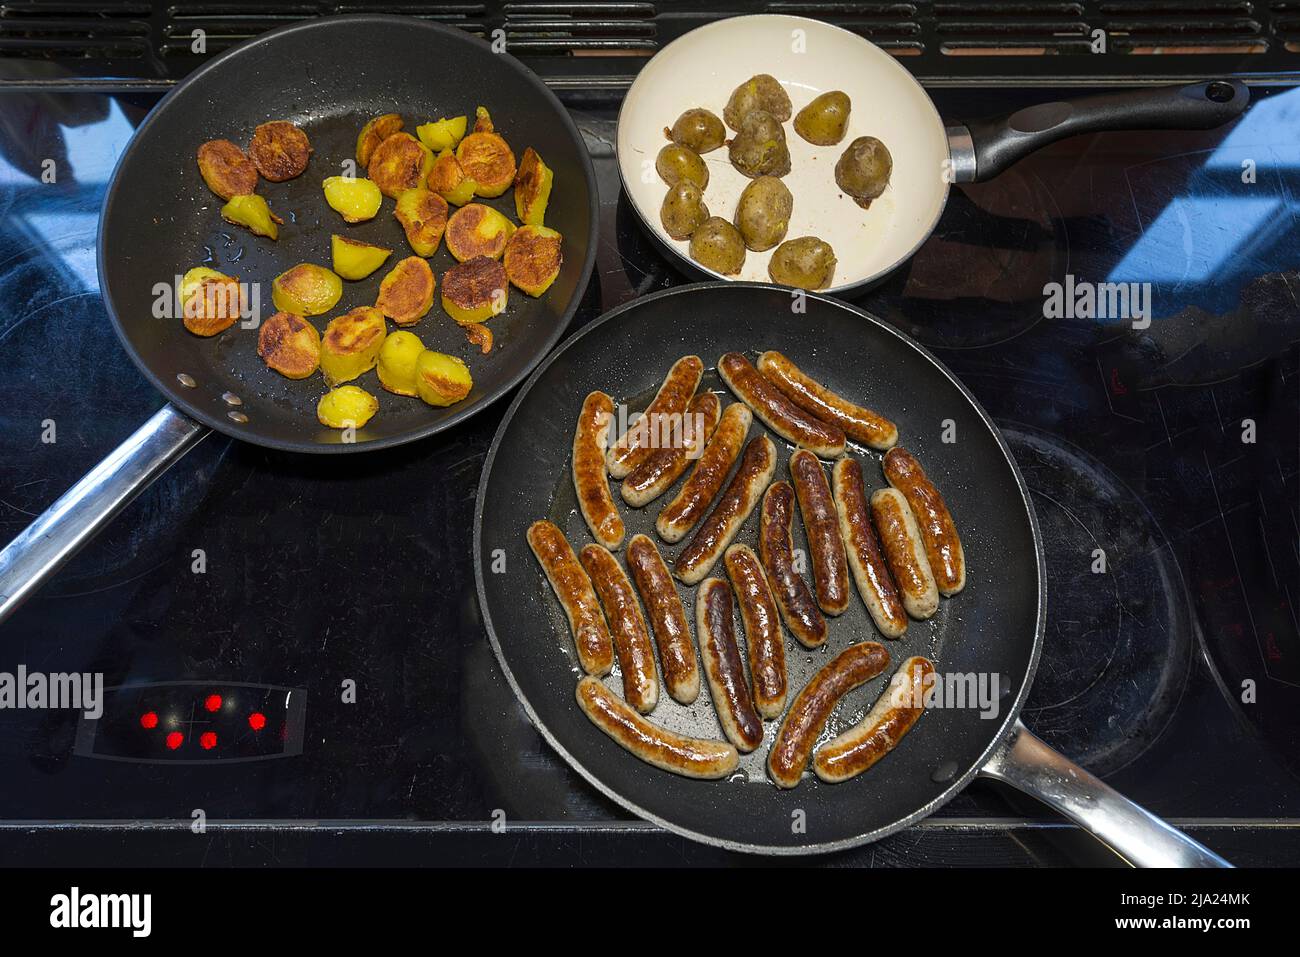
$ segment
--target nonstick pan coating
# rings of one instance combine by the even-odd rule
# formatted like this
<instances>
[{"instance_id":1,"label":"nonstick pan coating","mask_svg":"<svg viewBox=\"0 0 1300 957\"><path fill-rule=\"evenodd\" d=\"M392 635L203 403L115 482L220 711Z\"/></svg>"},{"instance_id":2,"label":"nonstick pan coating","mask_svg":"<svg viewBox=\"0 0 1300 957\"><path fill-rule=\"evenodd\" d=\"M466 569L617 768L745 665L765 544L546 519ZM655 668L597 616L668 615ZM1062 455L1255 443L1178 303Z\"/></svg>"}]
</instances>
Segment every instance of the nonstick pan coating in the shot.
<instances>
[{"instance_id":1,"label":"nonstick pan coating","mask_svg":"<svg viewBox=\"0 0 1300 957\"><path fill-rule=\"evenodd\" d=\"M491 642L529 717L564 758L596 786L630 810L689 837L739 850L788 854L840 849L879 838L930 813L963 786L1006 735L1025 697L1036 665L1044 612L1044 579L1037 530L1025 487L1001 437L967 391L929 354L890 326L837 300L809 295L804 314L793 313L790 291L746 283L710 283L683 287L639 299L615 310L570 339L540 367L511 405L486 462L475 515L475 553L479 598ZM673 360L697 353L711 370L704 381L727 401L733 399L712 370L722 352L739 349L754 357L765 349L778 349L835 390L896 419L902 444L917 454L948 500L963 536L969 569L969 585L929 622L912 624L902 641L887 642L893 661L888 672L847 698L831 728L837 732L859 718L901 660L914 652L934 657L940 672L999 673L1002 693L996 718L981 718L974 709L931 710L898 748L867 774L841 785L827 786L809 776L793 791L779 791L765 778L764 761L777 724L769 721L764 746L745 758L734 781L706 782L683 779L645 765L618 747L588 722L573 700L579 670L563 615L524 540L528 524L542 516L556 521L577 549L592 539L575 507L569 462L573 425L585 394L601 388L636 412L645 407ZM824 649L809 653L787 636L791 698L829 657L855 641L880 639L856 596L847 613L832 621ZM652 719L684 732L721 737L706 688L693 706L682 707L663 694ZM638 512L621 505L628 536L648 532L666 497ZM870 487L883 487L878 453L858 449ZM757 515L751 515L737 540L756 546ZM788 478L789 445L772 435L782 453L777 478ZM678 587L690 615L695 589ZM669 561L686 545L658 545ZM957 437L950 445L940 439L949 419ZM796 523L796 546L805 546L801 523Z\"/></svg>"},{"instance_id":2,"label":"nonstick pan coating","mask_svg":"<svg viewBox=\"0 0 1300 957\"><path fill-rule=\"evenodd\" d=\"M382 448L438 432L477 412L519 382L559 339L577 306L594 262L598 204L591 160L567 111L536 77L508 55L493 54L487 44L459 30L410 18L365 15L316 19L265 34L207 65L165 98L141 126L117 166L103 210L99 238L99 272L105 301L126 349L147 377L182 410L215 429L263 445L295 451L338 452ZM382 391L373 370L355 382L379 398L381 410L350 444L316 422L315 405L326 389L319 376L293 382L266 368L256 352L257 330L235 326L212 340L186 333L178 318L154 318L155 288L200 263L260 284L262 319L272 314L271 280L298 262L331 263L330 234L337 233L394 249L388 263L365 280L344 283L343 297L330 313L312 320L318 327L353 306L374 304L380 279L395 262L411 253L388 197L373 221L349 226L325 202L320 183L354 157L357 133L371 115L400 112L408 129L438 117L472 113L481 103L518 156L532 145L556 173L546 223L564 234L564 267L551 289L537 300L512 288L507 311L490 322L496 348L483 357L438 304L413 328L427 347L464 358L476 381L468 399L444 409ZM258 191L286 221L275 243L221 221L221 201L205 187L194 160L197 147L210 138L227 138L246 147L257 124L284 118L303 126L315 150L306 173L286 183L261 182ZM454 262L443 244L429 261L438 279ZM485 202L514 217L513 192ZM197 386L185 389L176 378L184 372ZM243 425L229 418L232 411L248 417Z\"/></svg>"}]
</instances>

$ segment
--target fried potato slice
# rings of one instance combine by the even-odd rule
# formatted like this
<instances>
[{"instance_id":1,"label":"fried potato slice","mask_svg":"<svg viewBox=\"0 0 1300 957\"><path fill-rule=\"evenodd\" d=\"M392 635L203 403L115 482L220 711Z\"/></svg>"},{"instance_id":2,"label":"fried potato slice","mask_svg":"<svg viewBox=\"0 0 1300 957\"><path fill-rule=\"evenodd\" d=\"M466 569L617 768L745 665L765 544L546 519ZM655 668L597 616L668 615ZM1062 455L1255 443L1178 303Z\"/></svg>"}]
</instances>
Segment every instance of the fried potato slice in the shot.
<instances>
[{"instance_id":1,"label":"fried potato slice","mask_svg":"<svg viewBox=\"0 0 1300 957\"><path fill-rule=\"evenodd\" d=\"M514 185L514 195L517 217L525 225L540 226L544 224L544 219L553 184L553 172L542 160L540 156L532 147L527 147L522 157Z\"/></svg>"},{"instance_id":2,"label":"fried potato slice","mask_svg":"<svg viewBox=\"0 0 1300 957\"><path fill-rule=\"evenodd\" d=\"M188 296L183 296L182 320L185 328L195 335L209 338L226 330L240 318L243 305L242 291L238 278L218 273L214 275L202 275L196 285L192 284ZM182 290L186 286L183 279Z\"/></svg>"},{"instance_id":3,"label":"fried potato slice","mask_svg":"<svg viewBox=\"0 0 1300 957\"><path fill-rule=\"evenodd\" d=\"M341 214L344 220L349 223L356 223L372 219L377 213L382 203L382 193L372 181L362 178L347 176L332 176L325 179L322 184L325 197L329 206Z\"/></svg>"},{"instance_id":4,"label":"fried potato slice","mask_svg":"<svg viewBox=\"0 0 1300 957\"><path fill-rule=\"evenodd\" d=\"M278 239L278 225L285 221L272 212L264 198L256 194L243 194L232 197L221 209L221 215L227 222L247 228L256 235L266 237L272 240Z\"/></svg>"},{"instance_id":5,"label":"fried potato slice","mask_svg":"<svg viewBox=\"0 0 1300 957\"><path fill-rule=\"evenodd\" d=\"M477 118L474 131L461 141L456 150L456 156L466 176L475 180L477 184L476 195L490 198L502 195L514 181L516 172L516 158L504 139L496 133L487 110L480 106L476 112Z\"/></svg>"},{"instance_id":6,"label":"fried potato slice","mask_svg":"<svg viewBox=\"0 0 1300 957\"><path fill-rule=\"evenodd\" d=\"M472 389L473 381L470 372L463 361L456 357L425 349L417 358L416 369L416 381L418 393L421 399L430 405L444 407L464 399Z\"/></svg>"},{"instance_id":7,"label":"fried potato slice","mask_svg":"<svg viewBox=\"0 0 1300 957\"><path fill-rule=\"evenodd\" d=\"M404 190L415 188L423 183L433 167L434 158L429 149L408 133L398 131L386 139L373 151L367 168L368 176L380 189L383 194L394 199Z\"/></svg>"},{"instance_id":8,"label":"fried potato slice","mask_svg":"<svg viewBox=\"0 0 1300 957\"><path fill-rule=\"evenodd\" d=\"M358 136L356 148L356 160L360 168L367 168L375 150L385 139L403 129L404 124L401 116L395 112L374 117L363 126Z\"/></svg>"},{"instance_id":9,"label":"fried potato slice","mask_svg":"<svg viewBox=\"0 0 1300 957\"><path fill-rule=\"evenodd\" d=\"M328 427L340 429L364 427L378 410L379 404L376 397L357 386L346 385L332 390L322 397L318 403L317 416L320 423Z\"/></svg>"},{"instance_id":10,"label":"fried potato slice","mask_svg":"<svg viewBox=\"0 0 1300 957\"><path fill-rule=\"evenodd\" d=\"M485 355L489 353L493 346L493 333L489 327L481 323L471 323L463 327L469 342L479 347L480 353Z\"/></svg>"},{"instance_id":11,"label":"fried potato slice","mask_svg":"<svg viewBox=\"0 0 1300 957\"><path fill-rule=\"evenodd\" d=\"M331 387L354 379L375 367L386 333L384 316L378 309L370 306L361 306L331 320L327 326L321 344L320 367L327 385Z\"/></svg>"},{"instance_id":12,"label":"fried potato slice","mask_svg":"<svg viewBox=\"0 0 1300 957\"><path fill-rule=\"evenodd\" d=\"M377 270L392 254L393 250L334 234L331 238L332 261L334 272L346 280L360 280Z\"/></svg>"},{"instance_id":13,"label":"fried potato slice","mask_svg":"<svg viewBox=\"0 0 1300 957\"><path fill-rule=\"evenodd\" d=\"M419 355L425 350L421 340L412 332L396 331L386 337L379 353L377 365L377 375L384 389L395 394L409 396L418 396L416 367Z\"/></svg>"},{"instance_id":14,"label":"fried potato slice","mask_svg":"<svg viewBox=\"0 0 1300 957\"><path fill-rule=\"evenodd\" d=\"M281 311L274 314L261 325L258 338L258 354L269 368L291 379L306 379L316 371L320 364L321 339L316 329L301 316Z\"/></svg>"},{"instance_id":15,"label":"fried potato slice","mask_svg":"<svg viewBox=\"0 0 1300 957\"><path fill-rule=\"evenodd\" d=\"M457 117L445 118L418 126L416 131L419 139L436 154L446 149L454 149L464 137L467 129L467 117L463 115Z\"/></svg>"},{"instance_id":16,"label":"fried potato slice","mask_svg":"<svg viewBox=\"0 0 1300 957\"><path fill-rule=\"evenodd\" d=\"M253 194L259 181L257 168L240 147L228 140L217 139L203 143L197 150L197 161L201 175L208 187L224 200L230 200L233 196Z\"/></svg>"},{"instance_id":17,"label":"fried potato slice","mask_svg":"<svg viewBox=\"0 0 1300 957\"><path fill-rule=\"evenodd\" d=\"M504 267L495 260L481 256L455 265L445 273L442 280L441 302L444 309L455 321L462 325L481 323L504 311L507 305L509 284Z\"/></svg>"},{"instance_id":18,"label":"fried potato slice","mask_svg":"<svg viewBox=\"0 0 1300 957\"><path fill-rule=\"evenodd\" d=\"M448 250L460 263L479 256L486 256L493 259L500 259L510 237L517 228L505 215L490 207L476 203L470 203L455 212L448 221L445 234Z\"/></svg>"},{"instance_id":19,"label":"fried potato slice","mask_svg":"<svg viewBox=\"0 0 1300 957\"><path fill-rule=\"evenodd\" d=\"M261 124L256 127L249 148L249 155L261 176L271 182L282 182L297 177L307 168L312 149L308 137L299 127L288 121L278 120Z\"/></svg>"},{"instance_id":20,"label":"fried potato slice","mask_svg":"<svg viewBox=\"0 0 1300 957\"><path fill-rule=\"evenodd\" d=\"M517 230L511 237L504 252L503 262L508 279L515 286L531 296L538 297L546 291L558 276L562 263L562 237L559 232L544 226L526 225Z\"/></svg>"},{"instance_id":21,"label":"fried potato slice","mask_svg":"<svg viewBox=\"0 0 1300 957\"><path fill-rule=\"evenodd\" d=\"M427 187L452 205L463 206L473 198L478 187L474 180L466 176L459 162L450 150L446 150L438 155L427 178Z\"/></svg>"},{"instance_id":22,"label":"fried potato slice","mask_svg":"<svg viewBox=\"0 0 1300 957\"><path fill-rule=\"evenodd\" d=\"M419 321L432 306L436 282L435 277L428 263L417 255L400 260L381 282L375 307L399 326L411 325Z\"/></svg>"},{"instance_id":23,"label":"fried potato slice","mask_svg":"<svg viewBox=\"0 0 1300 957\"><path fill-rule=\"evenodd\" d=\"M435 253L447 226L449 209L448 202L436 193L424 188L416 188L402 192L398 197L394 215L401 224L413 250L418 256L429 257Z\"/></svg>"},{"instance_id":24,"label":"fried potato slice","mask_svg":"<svg viewBox=\"0 0 1300 957\"><path fill-rule=\"evenodd\" d=\"M342 294L342 282L339 276L325 267L309 263L301 263L282 273L272 281L272 299L277 310L303 316L323 315L336 305Z\"/></svg>"}]
</instances>

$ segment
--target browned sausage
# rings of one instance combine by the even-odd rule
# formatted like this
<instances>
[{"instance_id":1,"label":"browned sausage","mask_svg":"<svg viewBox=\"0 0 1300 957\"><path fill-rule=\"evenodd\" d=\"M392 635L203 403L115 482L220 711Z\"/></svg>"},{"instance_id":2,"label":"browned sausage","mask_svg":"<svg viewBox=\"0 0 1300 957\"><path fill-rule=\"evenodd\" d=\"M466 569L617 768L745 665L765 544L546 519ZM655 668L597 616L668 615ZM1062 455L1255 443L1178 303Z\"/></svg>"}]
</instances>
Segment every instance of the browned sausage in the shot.
<instances>
[{"instance_id":1,"label":"browned sausage","mask_svg":"<svg viewBox=\"0 0 1300 957\"><path fill-rule=\"evenodd\" d=\"M907 613L917 619L922 620L933 616L937 610L939 597L934 579L925 554L916 520L902 493L891 487L874 492L870 501L873 521L894 581L897 586Z\"/></svg>"},{"instance_id":2,"label":"browned sausage","mask_svg":"<svg viewBox=\"0 0 1300 957\"><path fill-rule=\"evenodd\" d=\"M675 560L674 572L677 578L687 584L696 584L708 574L759 502L776 470L776 448L769 438L764 435L754 438L747 446L736 471L716 507Z\"/></svg>"},{"instance_id":3,"label":"browned sausage","mask_svg":"<svg viewBox=\"0 0 1300 957\"><path fill-rule=\"evenodd\" d=\"M670 573L651 538L639 533L629 540L626 553L626 561L645 607L658 648L664 682L672 698L684 704L693 703L699 695L700 682L694 647L683 606Z\"/></svg>"},{"instance_id":4,"label":"browned sausage","mask_svg":"<svg viewBox=\"0 0 1300 957\"><path fill-rule=\"evenodd\" d=\"M617 549L621 543L625 532L624 525L610 491L606 475L605 452L608 433L613 415L613 402L609 396L599 391L594 391L586 397L580 413L573 443L572 456L573 478L580 510L596 541L606 548Z\"/></svg>"},{"instance_id":5,"label":"browned sausage","mask_svg":"<svg viewBox=\"0 0 1300 957\"><path fill-rule=\"evenodd\" d=\"M528 529L527 539L568 619L581 666L587 674L604 675L611 670L613 659L613 646L610 634L591 582L563 533L554 523L544 520L533 523Z\"/></svg>"},{"instance_id":6,"label":"browned sausage","mask_svg":"<svg viewBox=\"0 0 1300 957\"><path fill-rule=\"evenodd\" d=\"M907 628L908 618L897 588L892 579L872 522L860 462L846 456L836 462L832 470L832 488L841 532L849 565L859 593L878 629L889 638L900 638Z\"/></svg>"},{"instance_id":7,"label":"browned sausage","mask_svg":"<svg viewBox=\"0 0 1300 957\"><path fill-rule=\"evenodd\" d=\"M787 681L785 653L778 609L757 555L747 545L735 544L726 549L724 559L727 573L737 597L745 632L753 699L757 711L762 717L770 719L778 717L784 708L787 695Z\"/></svg>"},{"instance_id":8,"label":"browned sausage","mask_svg":"<svg viewBox=\"0 0 1300 957\"><path fill-rule=\"evenodd\" d=\"M818 605L828 615L837 616L847 610L850 598L845 551L830 489L820 462L814 454L800 448L791 455L789 466L807 536Z\"/></svg>"},{"instance_id":9,"label":"browned sausage","mask_svg":"<svg viewBox=\"0 0 1300 957\"><path fill-rule=\"evenodd\" d=\"M768 762L769 775L780 788L793 788L798 784L817 739L838 702L844 695L880 674L889 664L889 655L884 646L876 642L863 642L848 647L817 672L796 698L781 725L769 753Z\"/></svg>"},{"instance_id":10,"label":"browned sausage","mask_svg":"<svg viewBox=\"0 0 1300 957\"><path fill-rule=\"evenodd\" d=\"M797 366L781 353L770 350L759 357L758 370L795 404L819 419L840 427L848 437L879 450L889 449L897 442L898 430L893 422L873 411L850 402L803 373Z\"/></svg>"},{"instance_id":11,"label":"browned sausage","mask_svg":"<svg viewBox=\"0 0 1300 957\"><path fill-rule=\"evenodd\" d=\"M671 543L679 542L706 513L713 500L721 489L732 466L741 453L752 419L751 411L743 403L732 403L723 413L716 429L690 474L675 497L661 510L656 523L656 531L662 539Z\"/></svg>"},{"instance_id":12,"label":"browned sausage","mask_svg":"<svg viewBox=\"0 0 1300 957\"><path fill-rule=\"evenodd\" d=\"M592 581L608 620L622 675L624 699L640 713L650 713L657 704L658 684L653 650L645 622L632 585L615 557L607 549L595 544L588 544L580 552L581 561Z\"/></svg>"},{"instance_id":13,"label":"browned sausage","mask_svg":"<svg viewBox=\"0 0 1300 957\"><path fill-rule=\"evenodd\" d=\"M607 459L609 474L616 479L624 478L657 448L669 444L662 439L665 430L671 430L674 421L679 422L698 386L703 372L703 362L698 356L690 355L679 359L670 369L655 397L635 423L609 448Z\"/></svg>"},{"instance_id":14,"label":"browned sausage","mask_svg":"<svg viewBox=\"0 0 1300 957\"><path fill-rule=\"evenodd\" d=\"M695 603L697 637L712 702L725 736L743 753L751 752L761 744L764 732L762 721L755 709L750 692L745 682L743 665L734 632L731 591L722 579L712 578L703 582L697 591Z\"/></svg>"},{"instance_id":15,"label":"browned sausage","mask_svg":"<svg viewBox=\"0 0 1300 957\"><path fill-rule=\"evenodd\" d=\"M861 722L817 750L813 760L813 768L819 778L830 783L845 781L867 770L893 749L916 722L924 711L925 693L934 673L933 664L925 657L915 656L906 660L891 679L884 692Z\"/></svg>"},{"instance_id":16,"label":"browned sausage","mask_svg":"<svg viewBox=\"0 0 1300 957\"><path fill-rule=\"evenodd\" d=\"M577 683L576 695L579 706L595 726L636 757L658 768L687 777L701 779L719 779L731 773L738 765L739 755L735 747L725 742L684 736L668 730L647 720L621 700L596 678L586 676Z\"/></svg>"},{"instance_id":17,"label":"browned sausage","mask_svg":"<svg viewBox=\"0 0 1300 957\"><path fill-rule=\"evenodd\" d=\"M754 414L772 430L791 443L805 447L821 457L832 458L842 454L845 446L845 433L839 426L822 421L794 404L754 367L743 354L732 352L724 355L719 359L717 368L720 376L731 390L753 410Z\"/></svg>"},{"instance_id":18,"label":"browned sausage","mask_svg":"<svg viewBox=\"0 0 1300 957\"><path fill-rule=\"evenodd\" d=\"M966 581L964 550L954 522L942 496L927 476L917 459L901 446L889 451L883 458L882 464L886 480L904 495L916 519L928 561L940 594L949 597L961 591Z\"/></svg>"},{"instance_id":19,"label":"browned sausage","mask_svg":"<svg viewBox=\"0 0 1300 957\"><path fill-rule=\"evenodd\" d=\"M621 495L625 502L635 508L644 507L668 490L685 471L693 460L697 460L718 424L721 412L721 403L714 393L705 391L696 395L688 406L682 425L678 442L670 447L654 449L650 455L630 472L621 485Z\"/></svg>"},{"instance_id":20,"label":"browned sausage","mask_svg":"<svg viewBox=\"0 0 1300 957\"><path fill-rule=\"evenodd\" d=\"M801 644L809 648L816 648L825 642L827 635L827 623L817 606L809 588L794 566L792 537L791 533L796 497L791 485L783 480L772 484L764 496L762 505L759 538L760 557L786 626Z\"/></svg>"}]
</instances>

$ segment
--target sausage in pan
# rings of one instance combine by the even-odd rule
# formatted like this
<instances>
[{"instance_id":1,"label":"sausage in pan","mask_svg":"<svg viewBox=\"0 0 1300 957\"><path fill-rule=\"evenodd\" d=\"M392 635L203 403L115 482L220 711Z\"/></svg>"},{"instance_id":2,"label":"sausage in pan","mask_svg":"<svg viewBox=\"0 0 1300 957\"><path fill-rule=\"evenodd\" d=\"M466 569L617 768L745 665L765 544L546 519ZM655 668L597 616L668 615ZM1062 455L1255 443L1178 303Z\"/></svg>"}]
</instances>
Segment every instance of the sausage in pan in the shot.
<instances>
[{"instance_id":1,"label":"sausage in pan","mask_svg":"<svg viewBox=\"0 0 1300 957\"><path fill-rule=\"evenodd\" d=\"M829 783L838 783L849 779L867 770L893 749L923 714L926 686L934 672L933 664L925 657L915 656L907 659L893 676L881 696L861 722L818 749L813 759L813 769L819 778Z\"/></svg>"},{"instance_id":2,"label":"sausage in pan","mask_svg":"<svg viewBox=\"0 0 1300 957\"><path fill-rule=\"evenodd\" d=\"M730 389L753 410L754 414L772 430L791 443L805 447L823 458L832 458L842 454L845 446L845 433L839 426L821 421L793 403L771 382L759 373L745 355L732 352L723 355L718 362L718 372Z\"/></svg>"},{"instance_id":3,"label":"sausage in pan","mask_svg":"<svg viewBox=\"0 0 1300 957\"><path fill-rule=\"evenodd\" d=\"M824 643L827 636L827 623L817 606L806 583L795 569L791 531L796 498L793 488L788 482L779 481L772 484L765 494L762 504L759 537L759 550L762 563L787 628L804 647L815 648Z\"/></svg>"},{"instance_id":4,"label":"sausage in pan","mask_svg":"<svg viewBox=\"0 0 1300 957\"><path fill-rule=\"evenodd\" d=\"M828 615L837 616L847 610L850 598L845 551L830 489L820 462L814 454L804 449L798 449L790 456L789 467L808 540L818 606Z\"/></svg>"},{"instance_id":5,"label":"sausage in pan","mask_svg":"<svg viewBox=\"0 0 1300 957\"><path fill-rule=\"evenodd\" d=\"M776 448L764 434L751 440L746 448L736 472L716 507L675 561L675 575L686 584L695 584L705 577L716 563L760 500L775 471L776 463Z\"/></svg>"},{"instance_id":6,"label":"sausage in pan","mask_svg":"<svg viewBox=\"0 0 1300 957\"><path fill-rule=\"evenodd\" d=\"M840 427L848 437L879 450L889 449L897 443L898 431L894 423L873 411L853 404L803 373L797 366L781 353L769 350L760 356L757 367L760 373L768 379L793 403L823 421Z\"/></svg>"},{"instance_id":7,"label":"sausage in pan","mask_svg":"<svg viewBox=\"0 0 1300 957\"><path fill-rule=\"evenodd\" d=\"M595 544L587 544L580 553L581 561L592 581L608 620L622 675L624 699L640 713L651 713L657 704L658 684L653 651L646 625L633 588L615 557L607 549Z\"/></svg>"},{"instance_id":8,"label":"sausage in pan","mask_svg":"<svg viewBox=\"0 0 1300 957\"><path fill-rule=\"evenodd\" d=\"M640 418L609 448L607 459L609 474L616 479L622 479L663 443L658 439L664 428L680 417L687 407L699 384L703 371L703 361L697 356L684 356L674 363L656 395Z\"/></svg>"},{"instance_id":9,"label":"sausage in pan","mask_svg":"<svg viewBox=\"0 0 1300 957\"><path fill-rule=\"evenodd\" d=\"M730 405L722 414L719 424L693 469L677 494L661 511L656 522L657 533L666 542L675 543L681 540L706 513L711 503L722 487L728 473L741 452L752 420L752 414L747 406L738 402Z\"/></svg>"},{"instance_id":10,"label":"sausage in pan","mask_svg":"<svg viewBox=\"0 0 1300 957\"><path fill-rule=\"evenodd\" d=\"M753 699L757 711L763 718L772 719L779 717L786 703L787 685L785 653L778 609L757 555L747 545L735 544L726 549L724 559L727 573L737 597L745 632Z\"/></svg>"},{"instance_id":11,"label":"sausage in pan","mask_svg":"<svg viewBox=\"0 0 1300 957\"><path fill-rule=\"evenodd\" d=\"M639 533L629 540L626 553L627 564L646 610L658 648L664 683L670 695L682 704L691 704L698 697L700 682L694 647L683 606L670 573L651 538Z\"/></svg>"},{"instance_id":12,"label":"sausage in pan","mask_svg":"<svg viewBox=\"0 0 1300 957\"><path fill-rule=\"evenodd\" d=\"M606 475L605 452L609 429L613 418L613 403L609 396L599 391L593 391L585 399L579 417L572 448L572 469L575 488L581 512L596 541L606 548L617 549L621 543L625 532L624 525L610 491Z\"/></svg>"},{"instance_id":13,"label":"sausage in pan","mask_svg":"<svg viewBox=\"0 0 1300 957\"><path fill-rule=\"evenodd\" d=\"M714 393L705 391L694 396L682 422L678 445L656 449L627 475L621 486L621 495L625 502L635 508L642 508L661 495L685 472L691 461L699 458L702 450L718 425L722 404Z\"/></svg>"},{"instance_id":14,"label":"sausage in pan","mask_svg":"<svg viewBox=\"0 0 1300 957\"><path fill-rule=\"evenodd\" d=\"M750 692L745 682L743 665L734 632L731 592L724 580L712 578L703 582L697 591L695 603L697 637L712 702L725 736L743 753L751 752L761 744L764 731L762 721L755 709Z\"/></svg>"},{"instance_id":15,"label":"sausage in pan","mask_svg":"<svg viewBox=\"0 0 1300 957\"><path fill-rule=\"evenodd\" d=\"M527 539L568 619L581 666L586 673L599 676L609 673L613 659L613 645L605 619L590 580L561 530L553 523L544 520L533 523L528 529Z\"/></svg>"},{"instance_id":16,"label":"sausage in pan","mask_svg":"<svg viewBox=\"0 0 1300 957\"><path fill-rule=\"evenodd\" d=\"M848 563L860 595L878 629L887 637L897 639L906 631L908 620L901 598L891 576L872 522L860 463L852 457L838 459L832 468L832 488L841 534L844 541Z\"/></svg>"},{"instance_id":17,"label":"sausage in pan","mask_svg":"<svg viewBox=\"0 0 1300 957\"><path fill-rule=\"evenodd\" d=\"M903 494L892 487L875 491L870 500L873 522L881 543L891 573L900 593L904 607L911 617L921 620L931 617L937 610L939 597L935 581L925 554L916 520Z\"/></svg>"},{"instance_id":18,"label":"sausage in pan","mask_svg":"<svg viewBox=\"0 0 1300 957\"><path fill-rule=\"evenodd\" d=\"M882 466L887 481L904 495L917 521L926 555L940 594L948 598L964 589L966 578L964 551L954 522L943 498L915 457L903 448L899 447L889 451L883 458Z\"/></svg>"}]
</instances>

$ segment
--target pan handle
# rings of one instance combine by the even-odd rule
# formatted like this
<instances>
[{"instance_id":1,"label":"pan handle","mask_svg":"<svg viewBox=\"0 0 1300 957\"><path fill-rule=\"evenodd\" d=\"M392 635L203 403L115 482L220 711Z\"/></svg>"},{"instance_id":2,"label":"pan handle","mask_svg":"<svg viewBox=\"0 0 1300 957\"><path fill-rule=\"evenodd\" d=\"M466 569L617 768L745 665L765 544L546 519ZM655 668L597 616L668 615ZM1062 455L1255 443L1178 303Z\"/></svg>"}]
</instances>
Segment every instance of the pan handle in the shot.
<instances>
[{"instance_id":1,"label":"pan handle","mask_svg":"<svg viewBox=\"0 0 1300 957\"><path fill-rule=\"evenodd\" d=\"M1035 150L1069 136L1100 131L1174 129L1211 129L1222 125L1242 114L1251 99L1247 87L1238 80L1218 79L1188 85L1147 88L1046 103L1024 108L1006 116L984 119L948 128L953 178L956 182L987 181Z\"/></svg>"},{"instance_id":2,"label":"pan handle","mask_svg":"<svg viewBox=\"0 0 1300 957\"><path fill-rule=\"evenodd\" d=\"M143 490L209 432L207 428L167 404L54 503L0 552L0 623L26 599Z\"/></svg>"},{"instance_id":3,"label":"pan handle","mask_svg":"<svg viewBox=\"0 0 1300 957\"><path fill-rule=\"evenodd\" d=\"M1228 861L1120 794L1046 744L1017 720L1010 740L980 771L980 775L998 780L1036 798L1082 826L1134 867L1233 867Z\"/></svg>"}]
</instances>

